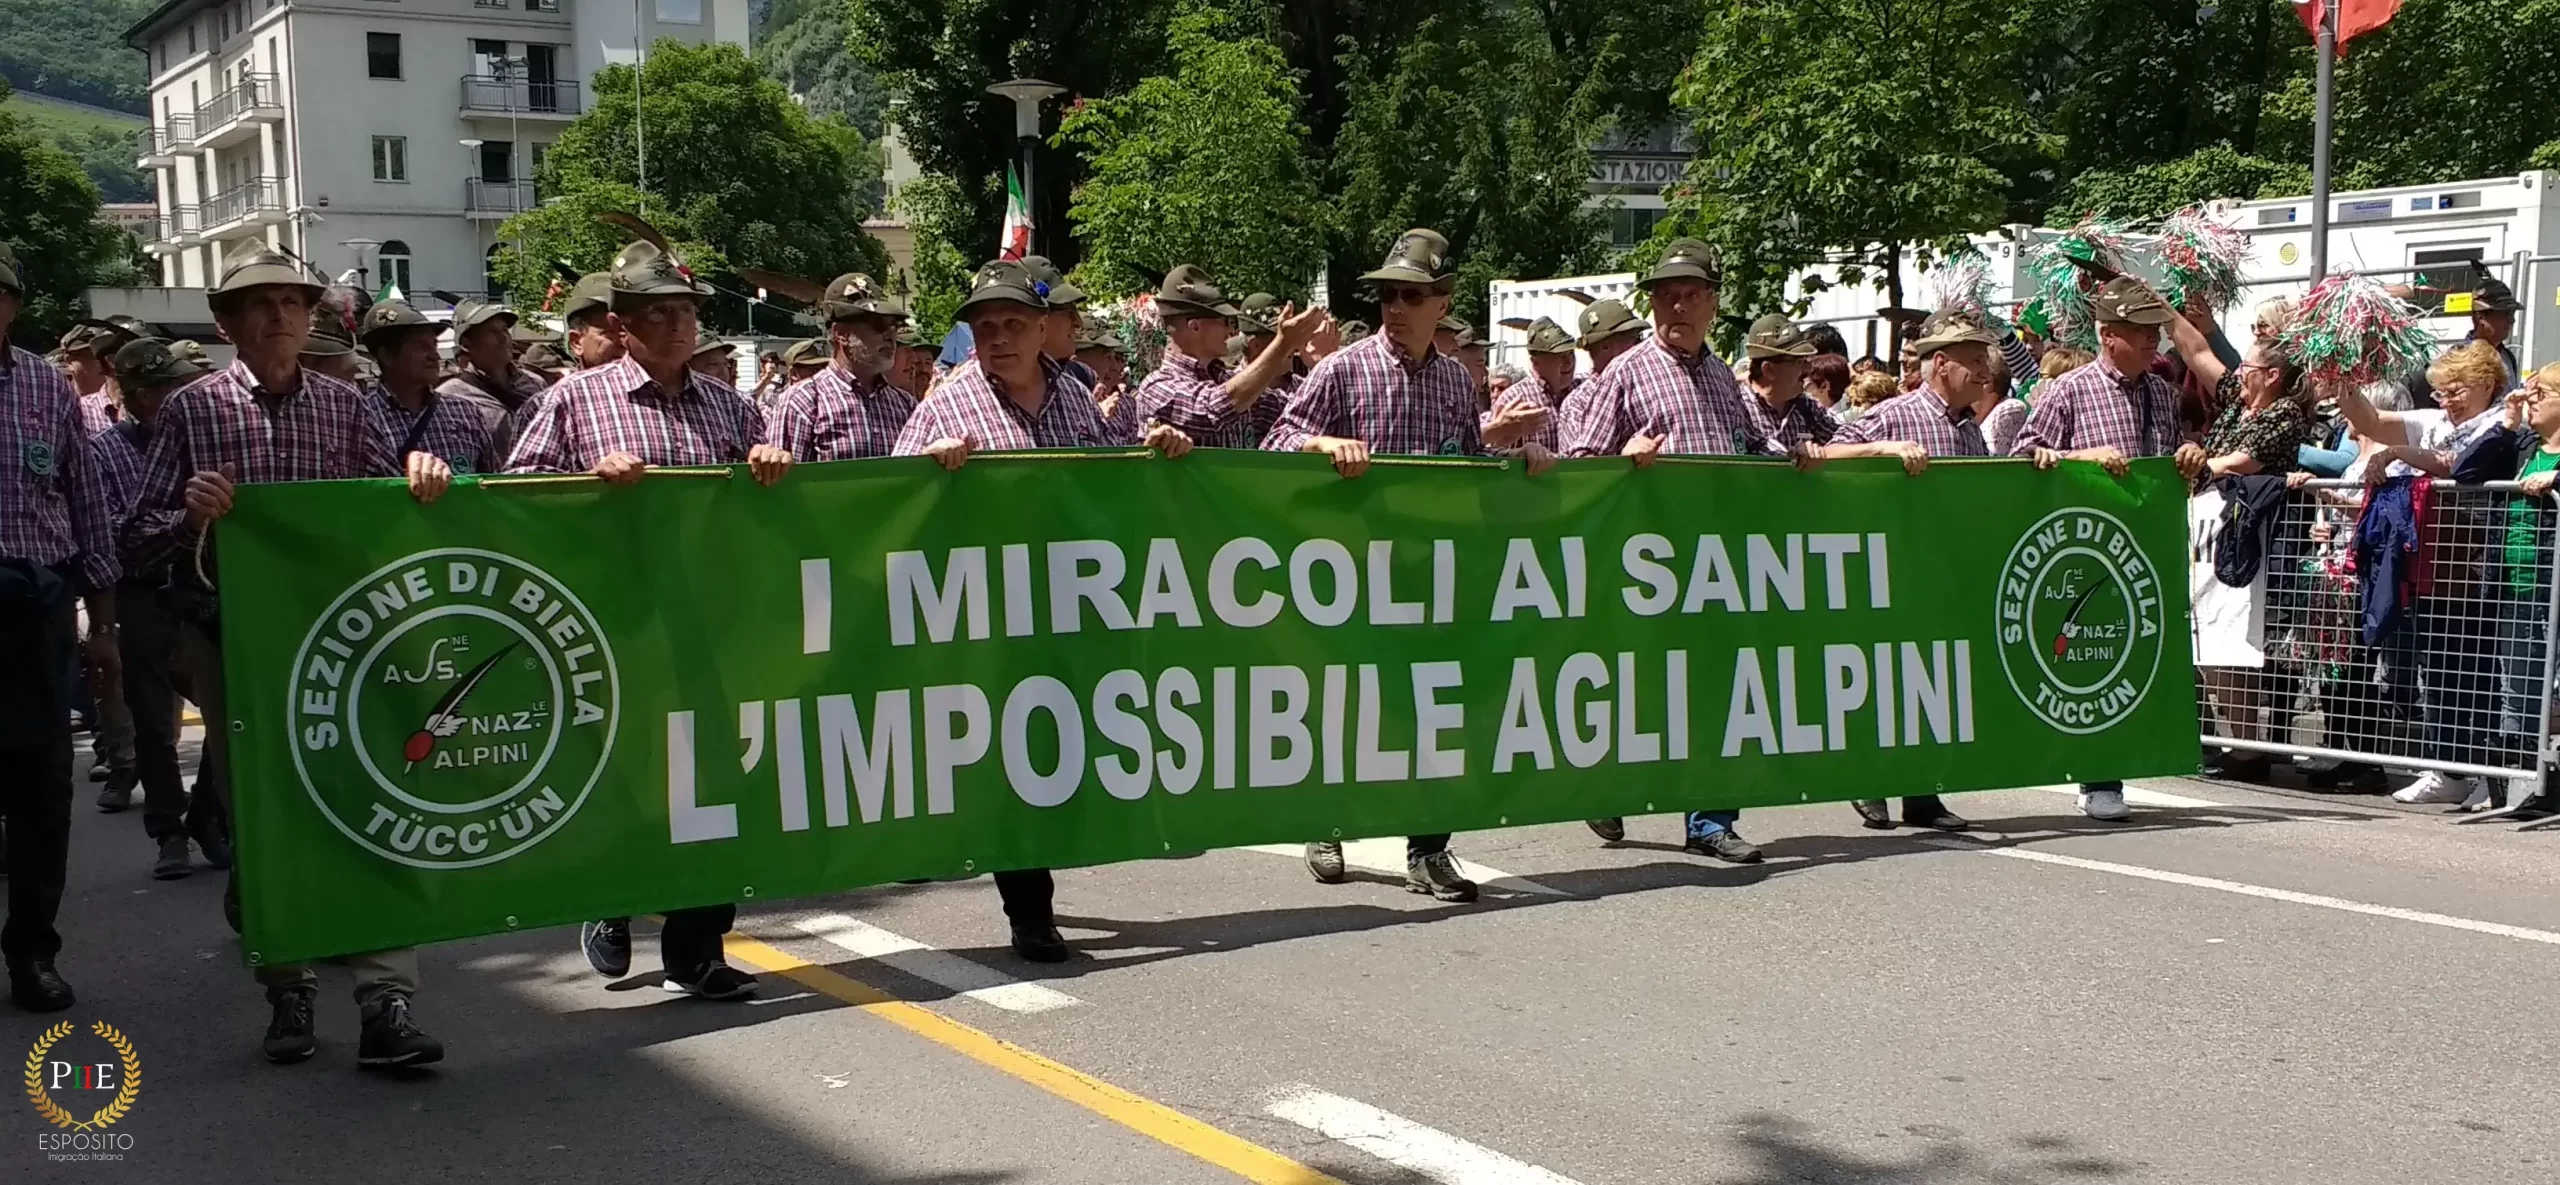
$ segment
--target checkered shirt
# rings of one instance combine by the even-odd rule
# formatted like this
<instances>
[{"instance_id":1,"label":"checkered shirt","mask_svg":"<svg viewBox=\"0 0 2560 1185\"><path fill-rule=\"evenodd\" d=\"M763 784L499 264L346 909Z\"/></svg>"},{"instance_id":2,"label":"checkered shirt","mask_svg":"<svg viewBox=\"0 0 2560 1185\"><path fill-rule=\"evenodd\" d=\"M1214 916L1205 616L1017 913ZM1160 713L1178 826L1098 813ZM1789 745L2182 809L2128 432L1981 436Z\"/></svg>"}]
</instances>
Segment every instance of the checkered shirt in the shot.
<instances>
[{"instance_id":1,"label":"checkered shirt","mask_svg":"<svg viewBox=\"0 0 2560 1185\"><path fill-rule=\"evenodd\" d=\"M78 561L80 576L92 587L110 586L118 576L114 531L118 505L104 471L93 459L92 437L79 399L67 380L37 354L0 343L0 446L7 450L0 463L0 556L50 566Z\"/></svg>"},{"instance_id":2,"label":"checkered shirt","mask_svg":"<svg viewBox=\"0 0 2560 1185\"><path fill-rule=\"evenodd\" d=\"M91 438L115 424L119 418L119 412L104 391L79 396L80 409L86 431Z\"/></svg>"},{"instance_id":3,"label":"checkered shirt","mask_svg":"<svg viewBox=\"0 0 2560 1185\"><path fill-rule=\"evenodd\" d=\"M98 469L106 489L113 521L119 523L129 514L140 489L143 469L143 446L149 439L148 429L136 423L117 423L91 437L89 459ZM137 443L137 432L142 443Z\"/></svg>"},{"instance_id":4,"label":"checkered shirt","mask_svg":"<svg viewBox=\"0 0 2560 1185\"><path fill-rule=\"evenodd\" d=\"M766 439L791 453L797 462L815 462L891 455L900 432L917 408L917 398L877 377L866 381L832 363L812 377L785 388L767 415Z\"/></svg>"},{"instance_id":5,"label":"checkered shirt","mask_svg":"<svg viewBox=\"0 0 2560 1185\"><path fill-rule=\"evenodd\" d=\"M232 466L235 485L399 476L405 473L358 388L306 368L299 370L298 388L277 394L260 387L245 362L235 360L229 367L188 384L168 396L154 419L138 496L124 528L125 559L129 570L151 570L174 549L193 546L197 535L184 522L184 488L194 474Z\"/></svg>"},{"instance_id":6,"label":"checkered shirt","mask_svg":"<svg viewBox=\"0 0 2560 1185\"><path fill-rule=\"evenodd\" d=\"M1102 418L1112 434L1114 444L1137 444L1144 438L1145 426L1133 391L1124 389L1112 410ZM1066 377L1084 388L1086 398L1099 406L1099 375L1090 367L1077 359L1069 358L1058 361Z\"/></svg>"},{"instance_id":7,"label":"checkered shirt","mask_svg":"<svg viewBox=\"0 0 2560 1185\"><path fill-rule=\"evenodd\" d=\"M2148 371L2128 379L2103 358L2040 385L2026 424L2010 450L2011 456L2030 456L2037 447L2066 452L2111 447L2128 457L2172 455L2182 440L2177 390L2166 380Z\"/></svg>"},{"instance_id":8,"label":"checkered shirt","mask_svg":"<svg viewBox=\"0 0 2560 1185\"><path fill-rule=\"evenodd\" d=\"M1755 391L1744 391L1743 400L1755 427L1762 435L1776 443L1782 451L1789 451L1802 442L1820 445L1830 443L1842 428L1838 419L1809 395L1799 394L1783 408L1774 408Z\"/></svg>"},{"instance_id":9,"label":"checkered shirt","mask_svg":"<svg viewBox=\"0 0 2560 1185\"><path fill-rule=\"evenodd\" d=\"M1533 373L1512 383L1497 401L1497 407L1530 404L1545 407L1550 413L1545 426L1532 438L1553 452L1559 450L1561 435L1561 404L1581 383L1570 378L1564 392L1549 393L1541 379ZM1490 421L1492 413L1488 411L1482 419Z\"/></svg>"},{"instance_id":10,"label":"checkered shirt","mask_svg":"<svg viewBox=\"0 0 2560 1185\"><path fill-rule=\"evenodd\" d=\"M504 458L492 455L490 425L482 414L480 402L437 391L415 412L401 406L387 389L376 382L367 387L368 405L377 417L379 429L405 467L406 459L401 446L409 443L409 451L427 452L441 459L456 473L482 472Z\"/></svg>"},{"instance_id":11,"label":"checkered shirt","mask_svg":"<svg viewBox=\"0 0 2560 1185\"><path fill-rule=\"evenodd\" d=\"M1184 432L1199 447L1257 449L1275 413L1265 413L1264 405L1282 400L1276 390L1266 391L1249 410L1236 409L1224 387L1235 375L1223 360L1200 360L1169 347L1158 368L1122 401L1124 408L1134 403L1138 422L1159 422ZM1264 431L1256 432L1258 419Z\"/></svg>"},{"instance_id":12,"label":"checkered shirt","mask_svg":"<svg viewBox=\"0 0 2560 1185\"><path fill-rule=\"evenodd\" d=\"M1473 455L1486 454L1471 377L1458 360L1431 350L1419 363L1407 361L1383 331L1336 352L1317 364L1294 393L1262 445L1273 451L1299 451L1314 436L1361 439L1374 454Z\"/></svg>"},{"instance_id":13,"label":"checkered shirt","mask_svg":"<svg viewBox=\"0 0 2560 1185\"><path fill-rule=\"evenodd\" d=\"M627 454L650 466L730 465L744 462L750 447L765 442L763 413L726 383L686 370L681 388L670 397L633 358L627 358L568 376L542 395L527 417L505 465L505 472L585 473L609 454Z\"/></svg>"},{"instance_id":14,"label":"checkered shirt","mask_svg":"<svg viewBox=\"0 0 2560 1185\"><path fill-rule=\"evenodd\" d=\"M1844 424L1830 443L1853 444L1907 442L1920 444L1931 457L1986 457L1992 454L1971 407L1952 408L1926 383L1914 391L1879 402L1850 423Z\"/></svg>"},{"instance_id":15,"label":"checkered shirt","mask_svg":"<svg viewBox=\"0 0 2560 1185\"><path fill-rule=\"evenodd\" d=\"M1005 451L1050 448L1106 447L1130 442L1103 418L1090 393L1059 361L1040 359L1045 386L1044 401L1036 414L1023 411L1013 400L996 391L975 357L950 371L932 397L919 405L894 444L892 456L915 456L940 439L966 439L972 452Z\"/></svg>"},{"instance_id":16,"label":"checkered shirt","mask_svg":"<svg viewBox=\"0 0 2560 1185\"><path fill-rule=\"evenodd\" d=\"M1693 358L1682 359L1656 338L1650 337L1612 362L1598 378L1580 385L1567 399L1562 438L1567 456L1615 455L1636 434L1663 437L1662 453L1697 455L1772 455L1781 451L1757 425L1728 366L1704 349Z\"/></svg>"}]
</instances>

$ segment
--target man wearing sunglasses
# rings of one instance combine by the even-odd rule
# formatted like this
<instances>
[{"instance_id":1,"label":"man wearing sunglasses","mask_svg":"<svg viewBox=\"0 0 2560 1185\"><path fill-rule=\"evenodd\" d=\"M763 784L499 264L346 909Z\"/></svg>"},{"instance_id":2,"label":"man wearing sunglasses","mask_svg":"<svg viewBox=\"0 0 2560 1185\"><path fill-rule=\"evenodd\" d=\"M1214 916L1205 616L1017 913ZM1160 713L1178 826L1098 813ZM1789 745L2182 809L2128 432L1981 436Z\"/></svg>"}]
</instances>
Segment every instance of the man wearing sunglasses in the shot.
<instances>
[{"instance_id":1,"label":"man wearing sunglasses","mask_svg":"<svg viewBox=\"0 0 2560 1185\"><path fill-rule=\"evenodd\" d=\"M1263 442L1265 450L1325 453L1344 479L1365 474L1373 454L1476 455L1515 449L1534 478L1552 466L1556 455L1532 438L1546 416L1519 416L1481 428L1471 378L1460 362L1435 348L1433 339L1458 278L1448 265L1449 243L1437 231L1415 228L1399 238L1382 266L1362 276L1379 294L1380 332L1334 353L1313 368ZM1446 901L1474 901L1478 887L1461 874L1445 834L1408 837L1407 889ZM1340 884L1347 874L1340 842L1307 844L1306 866L1319 883Z\"/></svg>"},{"instance_id":2,"label":"man wearing sunglasses","mask_svg":"<svg viewBox=\"0 0 2560 1185\"><path fill-rule=\"evenodd\" d=\"M1718 311L1721 270L1713 249L1700 240L1684 238L1670 242L1658 264L1637 284L1650 298L1654 334L1628 350L1576 394L1561 434L1567 456L1624 455L1641 469L1663 454L1791 456L1801 469L1819 464L1818 447L1808 439L1790 454L1760 429L1731 370L1707 348L1707 336ZM1735 863L1760 863L1763 853L1736 831L1737 810L1689 811L1686 820L1684 850ZM1624 839L1623 819L1593 819L1588 825L1607 843Z\"/></svg>"}]
</instances>

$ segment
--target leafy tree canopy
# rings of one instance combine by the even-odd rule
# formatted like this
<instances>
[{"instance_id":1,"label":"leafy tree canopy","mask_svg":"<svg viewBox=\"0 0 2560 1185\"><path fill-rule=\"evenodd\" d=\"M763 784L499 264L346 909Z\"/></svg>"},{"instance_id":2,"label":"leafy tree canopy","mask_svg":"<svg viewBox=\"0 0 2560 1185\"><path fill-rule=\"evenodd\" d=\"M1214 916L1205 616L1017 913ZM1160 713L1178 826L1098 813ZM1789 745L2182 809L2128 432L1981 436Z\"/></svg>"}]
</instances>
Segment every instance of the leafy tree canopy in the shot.
<instances>
[{"instance_id":1,"label":"leafy tree canopy","mask_svg":"<svg viewBox=\"0 0 2560 1185\"><path fill-rule=\"evenodd\" d=\"M62 331L86 311L85 288L135 283L130 236L100 221L98 192L78 162L23 125L12 111L0 108L0 241L17 261L17 271L25 293L25 303L9 332L11 342L39 351L51 349ZM0 100L11 92L6 82L0 79Z\"/></svg>"}]
</instances>

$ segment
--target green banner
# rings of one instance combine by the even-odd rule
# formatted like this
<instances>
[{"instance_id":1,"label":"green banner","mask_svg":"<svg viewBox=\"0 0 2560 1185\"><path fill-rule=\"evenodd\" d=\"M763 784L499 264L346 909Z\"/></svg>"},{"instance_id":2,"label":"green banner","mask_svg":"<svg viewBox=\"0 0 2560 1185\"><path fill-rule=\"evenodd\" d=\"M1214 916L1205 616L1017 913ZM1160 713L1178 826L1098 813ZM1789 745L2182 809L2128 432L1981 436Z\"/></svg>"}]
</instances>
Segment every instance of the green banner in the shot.
<instances>
[{"instance_id":1,"label":"green banner","mask_svg":"<svg viewBox=\"0 0 2560 1185\"><path fill-rule=\"evenodd\" d=\"M769 489L728 470L664 472L619 489L578 478L469 483L422 507L394 481L242 487L219 549L246 945L254 960L292 960L707 903L790 898L903 879L1109 862L1243 844L1478 829L1608 816L2191 772L2196 753L2185 592L2184 486L2167 461L2142 461L2122 480L2091 466L1948 461L1913 479L1891 462L1835 463L1812 475L1749 461L1572 462L1534 480L1503 462L1403 459L1343 481L1318 457L1206 451L1170 461L1144 453L983 455L951 474L919 458L803 466Z\"/></svg>"}]
</instances>

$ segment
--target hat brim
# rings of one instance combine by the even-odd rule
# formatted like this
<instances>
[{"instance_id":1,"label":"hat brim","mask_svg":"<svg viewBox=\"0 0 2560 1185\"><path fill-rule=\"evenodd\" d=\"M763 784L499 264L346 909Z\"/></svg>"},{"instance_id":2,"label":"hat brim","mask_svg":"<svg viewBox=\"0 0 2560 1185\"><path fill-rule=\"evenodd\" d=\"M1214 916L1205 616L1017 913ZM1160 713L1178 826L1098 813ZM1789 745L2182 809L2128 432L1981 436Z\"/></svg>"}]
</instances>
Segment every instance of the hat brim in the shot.
<instances>
[{"instance_id":1,"label":"hat brim","mask_svg":"<svg viewBox=\"0 0 2560 1185\"><path fill-rule=\"evenodd\" d=\"M1213 305L1158 297L1155 302L1161 316L1212 316L1230 319L1242 317L1242 312L1230 304L1222 303Z\"/></svg>"},{"instance_id":2,"label":"hat brim","mask_svg":"<svg viewBox=\"0 0 2560 1185\"><path fill-rule=\"evenodd\" d=\"M514 311L505 309L492 309L475 316L468 321L456 326L457 333L470 331L493 320L504 319L511 331L521 320Z\"/></svg>"},{"instance_id":3,"label":"hat brim","mask_svg":"<svg viewBox=\"0 0 2560 1185\"><path fill-rule=\"evenodd\" d=\"M316 303L325 292L325 288L297 270L280 265L262 264L245 268L208 293L209 302L218 303L231 296L259 287L289 287L302 290L309 300Z\"/></svg>"},{"instance_id":4,"label":"hat brim","mask_svg":"<svg viewBox=\"0 0 2560 1185\"><path fill-rule=\"evenodd\" d=\"M2128 324L2157 328L2165 326L2177 318L2177 313L2163 305L2136 313L2120 313L2113 315L2099 314L2095 319L2101 324Z\"/></svg>"},{"instance_id":5,"label":"hat brim","mask_svg":"<svg viewBox=\"0 0 2560 1185\"><path fill-rule=\"evenodd\" d=\"M1448 293L1454 289L1458 278L1455 273L1439 276L1434 276L1414 268L1391 266L1367 272L1358 277L1361 282L1372 284L1387 283L1401 283L1428 287L1438 293Z\"/></svg>"},{"instance_id":6,"label":"hat brim","mask_svg":"<svg viewBox=\"0 0 2560 1185\"><path fill-rule=\"evenodd\" d=\"M1966 344L1980 345L1988 348L1996 346L1999 340L1997 336L1986 331L1982 332L1970 332L1918 339L1911 343L1915 359L1924 359L1933 354L1951 347Z\"/></svg>"},{"instance_id":7,"label":"hat brim","mask_svg":"<svg viewBox=\"0 0 2560 1185\"><path fill-rule=\"evenodd\" d=\"M964 315L973 309L995 303L1015 303L1034 311L1042 311L1055 307L1028 289L1000 285L986 287L973 292L959 305L955 315Z\"/></svg>"},{"instance_id":8,"label":"hat brim","mask_svg":"<svg viewBox=\"0 0 2560 1185\"><path fill-rule=\"evenodd\" d=\"M1641 319L1631 319L1611 326L1601 327L1579 336L1576 340L1576 348L1585 349L1623 335L1640 333L1648 324Z\"/></svg>"},{"instance_id":9,"label":"hat brim","mask_svg":"<svg viewBox=\"0 0 2560 1185\"><path fill-rule=\"evenodd\" d=\"M689 297L698 303L708 298L710 291L705 287L698 285L665 285L643 290L629 290L615 289L605 307L617 312L636 307L642 302L676 296Z\"/></svg>"},{"instance_id":10,"label":"hat brim","mask_svg":"<svg viewBox=\"0 0 2560 1185\"><path fill-rule=\"evenodd\" d=\"M905 314L900 310L874 302L826 302L821 305L819 311L828 323L869 317L893 322L902 319Z\"/></svg>"},{"instance_id":11,"label":"hat brim","mask_svg":"<svg viewBox=\"0 0 2560 1185\"><path fill-rule=\"evenodd\" d=\"M1696 280L1720 288L1721 284L1721 274L1693 264L1680 263L1658 267L1637 283L1638 288L1648 289L1665 280L1682 279Z\"/></svg>"},{"instance_id":12,"label":"hat brim","mask_svg":"<svg viewBox=\"0 0 2560 1185\"><path fill-rule=\"evenodd\" d=\"M1800 348L1784 348L1755 344L1746 344L1746 356L1750 359L1767 359L1778 358L1809 359L1815 356L1818 352L1809 342L1801 344Z\"/></svg>"},{"instance_id":13,"label":"hat brim","mask_svg":"<svg viewBox=\"0 0 2560 1185\"><path fill-rule=\"evenodd\" d=\"M432 321L398 323L368 328L358 334L358 340L369 350L376 339L410 331L427 331L440 335L444 327ZM314 341L321 340L315 336Z\"/></svg>"},{"instance_id":14,"label":"hat brim","mask_svg":"<svg viewBox=\"0 0 2560 1185\"><path fill-rule=\"evenodd\" d=\"M306 342L300 353L305 356L318 357L337 357L353 354L356 349L355 344L337 339L313 335Z\"/></svg>"}]
</instances>

